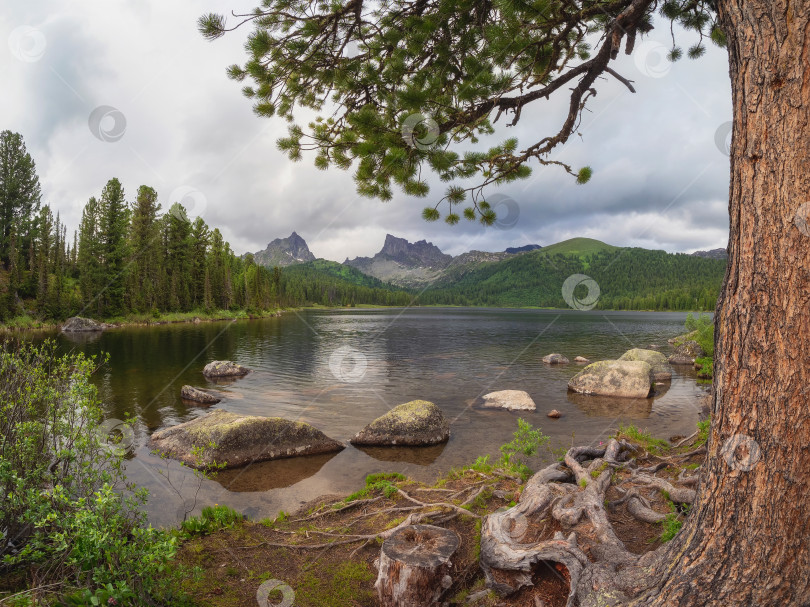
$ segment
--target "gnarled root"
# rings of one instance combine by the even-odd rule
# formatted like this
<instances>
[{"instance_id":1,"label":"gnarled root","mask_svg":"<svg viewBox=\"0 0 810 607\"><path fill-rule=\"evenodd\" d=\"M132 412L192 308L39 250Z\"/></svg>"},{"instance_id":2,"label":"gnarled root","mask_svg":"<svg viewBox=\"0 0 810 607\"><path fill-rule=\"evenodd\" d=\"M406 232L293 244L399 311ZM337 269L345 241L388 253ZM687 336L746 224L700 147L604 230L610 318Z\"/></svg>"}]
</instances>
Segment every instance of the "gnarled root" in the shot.
<instances>
[{"instance_id":1,"label":"gnarled root","mask_svg":"<svg viewBox=\"0 0 810 607\"><path fill-rule=\"evenodd\" d=\"M552 464L529 479L519 501L514 507L493 513L483 520L481 534L481 564L489 586L502 595L509 595L532 583L532 573L537 564L542 562L562 564L568 572L570 586L567 607L587 607L591 605L619 605L643 591L651 582L647 573L656 553L640 556L630 553L615 533L607 515L606 496L617 469L632 466L633 447L625 442L611 439L605 447L576 447L568 450L563 463ZM667 515L655 511L635 487L631 487L612 507L624 506L630 514L643 521L660 522ZM690 504L694 499L694 490L676 486L650 474L632 473L628 479L633 485L648 486L667 492L673 501Z\"/></svg>"}]
</instances>

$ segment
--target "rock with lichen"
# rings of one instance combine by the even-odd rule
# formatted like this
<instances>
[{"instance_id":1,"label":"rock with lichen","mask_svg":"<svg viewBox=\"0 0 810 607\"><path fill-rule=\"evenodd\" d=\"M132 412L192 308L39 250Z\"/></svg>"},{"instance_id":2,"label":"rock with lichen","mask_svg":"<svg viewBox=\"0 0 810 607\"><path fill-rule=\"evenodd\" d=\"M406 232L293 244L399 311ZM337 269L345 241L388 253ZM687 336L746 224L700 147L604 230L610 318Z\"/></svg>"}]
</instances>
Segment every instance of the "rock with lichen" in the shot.
<instances>
[{"instance_id":1,"label":"rock with lichen","mask_svg":"<svg viewBox=\"0 0 810 607\"><path fill-rule=\"evenodd\" d=\"M510 410L525 410L532 411L536 410L536 405L528 393L524 391L516 390L503 390L490 393L483 396L483 406L489 408L498 408Z\"/></svg>"},{"instance_id":2,"label":"rock with lichen","mask_svg":"<svg viewBox=\"0 0 810 607\"><path fill-rule=\"evenodd\" d=\"M276 417L266 417L242 415L221 410L216 410L196 419L155 432L150 439L151 447L194 468L204 468L216 463L228 468L233 468L256 462L306 455L322 454L338 451L346 447L342 443L330 438L309 424ZM197 448L203 450L199 456L194 453Z\"/></svg>"},{"instance_id":3,"label":"rock with lichen","mask_svg":"<svg viewBox=\"0 0 810 607\"><path fill-rule=\"evenodd\" d=\"M191 401L203 404L215 404L221 401L220 398L206 391L198 389L189 385L184 385L181 389L181 398L185 400Z\"/></svg>"},{"instance_id":4,"label":"rock with lichen","mask_svg":"<svg viewBox=\"0 0 810 607\"><path fill-rule=\"evenodd\" d=\"M249 369L246 368L231 361L212 361L205 366L202 373L208 378L241 377L249 373Z\"/></svg>"},{"instance_id":5,"label":"rock with lichen","mask_svg":"<svg viewBox=\"0 0 810 607\"><path fill-rule=\"evenodd\" d=\"M606 360L589 364L569 381L568 389L579 393L606 396L634 398L647 398L653 390L653 369L647 362L641 361L617 360Z\"/></svg>"},{"instance_id":6,"label":"rock with lichen","mask_svg":"<svg viewBox=\"0 0 810 607\"><path fill-rule=\"evenodd\" d=\"M653 368L654 381L668 381L672 379L673 370L665 355L654 350L636 348L628 350L617 360L642 361L647 362Z\"/></svg>"},{"instance_id":7,"label":"rock with lichen","mask_svg":"<svg viewBox=\"0 0 810 607\"><path fill-rule=\"evenodd\" d=\"M423 446L437 444L445 442L449 439L450 430L448 421L438 406L431 402L422 400L415 400L398 406L369 424L354 436L350 441L353 445L380 446Z\"/></svg>"}]
</instances>

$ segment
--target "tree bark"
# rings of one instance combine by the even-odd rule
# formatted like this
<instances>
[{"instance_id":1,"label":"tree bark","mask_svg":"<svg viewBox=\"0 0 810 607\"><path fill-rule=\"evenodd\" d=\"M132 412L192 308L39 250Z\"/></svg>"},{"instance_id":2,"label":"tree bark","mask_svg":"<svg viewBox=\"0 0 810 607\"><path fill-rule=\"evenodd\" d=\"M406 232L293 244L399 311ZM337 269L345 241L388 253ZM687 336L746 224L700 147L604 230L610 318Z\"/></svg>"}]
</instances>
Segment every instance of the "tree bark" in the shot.
<instances>
[{"instance_id":1,"label":"tree bark","mask_svg":"<svg viewBox=\"0 0 810 607\"><path fill-rule=\"evenodd\" d=\"M810 3L806 0L720 0L717 4L721 24L727 35L734 111L731 162L729 263L715 318L716 347L713 416L706 469L691 516L662 558L662 574L657 595L641 604L690 606L723 605L789 606L810 604L810 417L808 407L810 371L810 216L810 172Z\"/></svg>"},{"instance_id":2,"label":"tree bark","mask_svg":"<svg viewBox=\"0 0 810 607\"><path fill-rule=\"evenodd\" d=\"M417 524L404 527L390 536L383 543L379 560L379 574L375 584L381 604L385 607L428 607L437 603L452 584L452 564L451 559L460 545L460 538L454 531L430 525Z\"/></svg>"}]
</instances>

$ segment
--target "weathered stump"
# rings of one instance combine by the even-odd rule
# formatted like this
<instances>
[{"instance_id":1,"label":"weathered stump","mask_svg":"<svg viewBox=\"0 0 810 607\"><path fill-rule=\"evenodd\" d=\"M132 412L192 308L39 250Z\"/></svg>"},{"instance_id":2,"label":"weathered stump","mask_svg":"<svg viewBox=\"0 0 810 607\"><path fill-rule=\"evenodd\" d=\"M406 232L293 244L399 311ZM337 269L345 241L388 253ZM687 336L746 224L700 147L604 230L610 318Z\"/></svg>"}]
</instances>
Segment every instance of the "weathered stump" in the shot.
<instances>
[{"instance_id":1,"label":"weathered stump","mask_svg":"<svg viewBox=\"0 0 810 607\"><path fill-rule=\"evenodd\" d=\"M451 559L460 545L460 538L454 531L431 525L416 524L401 529L386 539L382 546L379 562L379 572L375 587L383 607L423 607L437 604L452 584L451 570L452 566Z\"/></svg>"}]
</instances>

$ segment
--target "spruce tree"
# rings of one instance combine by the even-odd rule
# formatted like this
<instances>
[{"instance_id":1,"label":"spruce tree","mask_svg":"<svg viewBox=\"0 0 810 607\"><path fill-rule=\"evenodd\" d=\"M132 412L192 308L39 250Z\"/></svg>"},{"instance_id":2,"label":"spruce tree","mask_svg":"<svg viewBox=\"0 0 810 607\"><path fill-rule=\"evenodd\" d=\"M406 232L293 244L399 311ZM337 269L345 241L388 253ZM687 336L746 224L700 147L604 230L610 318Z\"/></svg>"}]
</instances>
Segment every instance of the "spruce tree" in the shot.
<instances>
[{"instance_id":1,"label":"spruce tree","mask_svg":"<svg viewBox=\"0 0 810 607\"><path fill-rule=\"evenodd\" d=\"M161 249L160 223L158 219L160 205L157 201L157 193L153 188L143 185L138 190L133 210L129 236L130 268L128 275L128 301L132 310L143 312L157 310L159 303L158 291L160 274L159 267L164 260Z\"/></svg>"},{"instance_id":2,"label":"spruce tree","mask_svg":"<svg viewBox=\"0 0 810 607\"><path fill-rule=\"evenodd\" d=\"M41 196L41 189L34 161L31 157L20 134L6 130L0 133L0 260L7 269L10 261L11 233L16 232L18 240L18 249L25 250L29 247L32 230L39 211Z\"/></svg>"},{"instance_id":3,"label":"spruce tree","mask_svg":"<svg viewBox=\"0 0 810 607\"><path fill-rule=\"evenodd\" d=\"M124 302L128 254L127 237L129 222L129 209L125 200L123 187L117 178L111 178L102 191L99 207L99 230L102 258L102 284L99 294L102 314L109 316L121 314L124 310Z\"/></svg>"}]
</instances>

